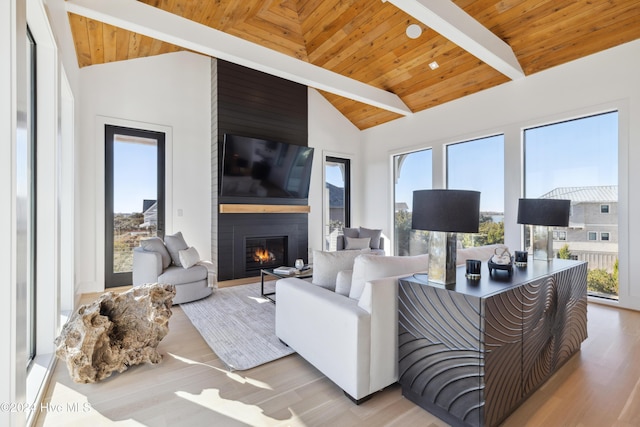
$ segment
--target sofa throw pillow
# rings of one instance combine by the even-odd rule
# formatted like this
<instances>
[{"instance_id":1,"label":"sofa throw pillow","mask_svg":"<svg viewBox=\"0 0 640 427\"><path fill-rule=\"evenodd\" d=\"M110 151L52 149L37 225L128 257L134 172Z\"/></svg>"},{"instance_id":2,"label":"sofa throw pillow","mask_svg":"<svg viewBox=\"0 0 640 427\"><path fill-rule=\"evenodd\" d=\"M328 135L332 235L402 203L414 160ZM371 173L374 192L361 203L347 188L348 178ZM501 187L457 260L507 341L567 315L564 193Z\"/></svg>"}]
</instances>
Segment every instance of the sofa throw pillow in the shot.
<instances>
[{"instance_id":1,"label":"sofa throw pillow","mask_svg":"<svg viewBox=\"0 0 640 427\"><path fill-rule=\"evenodd\" d=\"M330 290L335 291L338 272L342 270L351 270L353 267L354 259L362 253L362 251L342 251L328 252L313 250L313 272L312 283L316 285Z\"/></svg>"},{"instance_id":2,"label":"sofa throw pillow","mask_svg":"<svg viewBox=\"0 0 640 427\"><path fill-rule=\"evenodd\" d=\"M190 247L187 249L179 251L179 258L183 268L187 269L191 267L200 261L200 257L197 251L194 247Z\"/></svg>"},{"instance_id":3,"label":"sofa throw pillow","mask_svg":"<svg viewBox=\"0 0 640 427\"><path fill-rule=\"evenodd\" d=\"M351 289L349 295L350 298L358 300L361 296L366 282L372 280L401 275L406 275L427 270L429 255L403 256L385 256L370 254L365 254L356 258L354 262Z\"/></svg>"},{"instance_id":4,"label":"sofa throw pillow","mask_svg":"<svg viewBox=\"0 0 640 427\"><path fill-rule=\"evenodd\" d=\"M351 285L351 281L353 270L340 270L337 275L336 282L335 293L348 297L350 291Z\"/></svg>"},{"instance_id":5,"label":"sofa throw pillow","mask_svg":"<svg viewBox=\"0 0 640 427\"><path fill-rule=\"evenodd\" d=\"M366 237L370 238L370 249L380 249L380 241L382 230L380 229L371 229L360 227L359 230L359 237L362 238L366 238Z\"/></svg>"},{"instance_id":6,"label":"sofa throw pillow","mask_svg":"<svg viewBox=\"0 0 640 427\"><path fill-rule=\"evenodd\" d=\"M345 241L345 250L357 250L366 249L370 248L370 238L360 238L344 237Z\"/></svg>"},{"instance_id":7,"label":"sofa throw pillow","mask_svg":"<svg viewBox=\"0 0 640 427\"><path fill-rule=\"evenodd\" d=\"M172 260L170 255L163 241L158 237L152 237L140 241L140 245L144 250L159 253L161 256L162 261L163 269L165 269L171 264Z\"/></svg>"},{"instance_id":8,"label":"sofa throw pillow","mask_svg":"<svg viewBox=\"0 0 640 427\"><path fill-rule=\"evenodd\" d=\"M172 235L165 235L164 241L167 249L169 253L174 264L178 266L182 266L179 255L179 251L182 250L188 249L188 246L185 241L181 232L178 232Z\"/></svg>"}]
</instances>

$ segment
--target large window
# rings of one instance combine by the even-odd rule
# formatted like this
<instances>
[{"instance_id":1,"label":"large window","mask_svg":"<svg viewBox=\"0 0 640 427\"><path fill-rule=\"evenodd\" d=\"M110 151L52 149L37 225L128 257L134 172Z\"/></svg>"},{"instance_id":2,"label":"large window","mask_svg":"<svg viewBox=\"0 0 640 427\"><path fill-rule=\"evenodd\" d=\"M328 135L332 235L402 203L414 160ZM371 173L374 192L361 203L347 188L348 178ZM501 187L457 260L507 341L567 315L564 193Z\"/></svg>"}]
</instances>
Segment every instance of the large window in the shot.
<instances>
[{"instance_id":1,"label":"large window","mask_svg":"<svg viewBox=\"0 0 640 427\"><path fill-rule=\"evenodd\" d=\"M458 240L464 247L479 246L490 244L504 243L504 139L503 134L454 144L447 145L447 189L473 190L481 192L480 203L480 218L479 233L469 234L458 234Z\"/></svg>"},{"instance_id":2,"label":"large window","mask_svg":"<svg viewBox=\"0 0 640 427\"><path fill-rule=\"evenodd\" d=\"M325 190L324 194L325 202L324 222L325 226L324 234L325 240L325 250L336 250L336 246L337 236L342 234L342 228L350 226L350 159L331 156L326 156L324 165L325 171Z\"/></svg>"},{"instance_id":3,"label":"large window","mask_svg":"<svg viewBox=\"0 0 640 427\"><path fill-rule=\"evenodd\" d=\"M618 286L618 112L611 112L528 129L524 133L525 198L571 199L571 211L569 227L553 229L566 238L554 240L553 250L556 256L587 261L589 266L588 287L590 295L617 299ZM529 235L525 232L525 243L529 242Z\"/></svg>"},{"instance_id":4,"label":"large window","mask_svg":"<svg viewBox=\"0 0 640 427\"><path fill-rule=\"evenodd\" d=\"M427 253L427 232L418 230L411 230L413 191L432 188L432 150L428 149L393 156L394 168L394 255L414 255Z\"/></svg>"}]
</instances>

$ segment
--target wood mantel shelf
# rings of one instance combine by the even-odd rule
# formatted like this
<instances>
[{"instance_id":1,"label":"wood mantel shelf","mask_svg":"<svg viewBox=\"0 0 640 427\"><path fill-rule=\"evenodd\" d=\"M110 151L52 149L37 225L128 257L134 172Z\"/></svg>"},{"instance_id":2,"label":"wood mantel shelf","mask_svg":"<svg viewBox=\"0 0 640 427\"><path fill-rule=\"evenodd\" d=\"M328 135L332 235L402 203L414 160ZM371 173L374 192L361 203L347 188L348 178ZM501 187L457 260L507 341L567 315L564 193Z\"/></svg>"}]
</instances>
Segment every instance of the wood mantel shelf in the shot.
<instances>
[{"instance_id":1,"label":"wood mantel shelf","mask_svg":"<svg viewBox=\"0 0 640 427\"><path fill-rule=\"evenodd\" d=\"M236 213L310 213L310 206L306 205L271 205L249 204L219 204L219 211L221 214Z\"/></svg>"}]
</instances>

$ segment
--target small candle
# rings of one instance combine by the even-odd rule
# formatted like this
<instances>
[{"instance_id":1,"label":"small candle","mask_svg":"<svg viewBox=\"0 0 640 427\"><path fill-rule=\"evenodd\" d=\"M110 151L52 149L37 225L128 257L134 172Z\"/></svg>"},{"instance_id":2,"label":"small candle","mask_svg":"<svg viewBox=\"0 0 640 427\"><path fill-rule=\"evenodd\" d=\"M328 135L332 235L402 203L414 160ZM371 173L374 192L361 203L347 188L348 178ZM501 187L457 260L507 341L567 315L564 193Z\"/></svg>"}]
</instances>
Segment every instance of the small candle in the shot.
<instances>
[{"instance_id":1,"label":"small candle","mask_svg":"<svg viewBox=\"0 0 640 427\"><path fill-rule=\"evenodd\" d=\"M471 259L466 261L466 277L470 279L479 279L481 275L481 261L479 260L475 260Z\"/></svg>"},{"instance_id":2,"label":"small candle","mask_svg":"<svg viewBox=\"0 0 640 427\"><path fill-rule=\"evenodd\" d=\"M516 266L521 267L523 267L527 265L528 257L528 252L526 251L515 251L515 262Z\"/></svg>"}]
</instances>

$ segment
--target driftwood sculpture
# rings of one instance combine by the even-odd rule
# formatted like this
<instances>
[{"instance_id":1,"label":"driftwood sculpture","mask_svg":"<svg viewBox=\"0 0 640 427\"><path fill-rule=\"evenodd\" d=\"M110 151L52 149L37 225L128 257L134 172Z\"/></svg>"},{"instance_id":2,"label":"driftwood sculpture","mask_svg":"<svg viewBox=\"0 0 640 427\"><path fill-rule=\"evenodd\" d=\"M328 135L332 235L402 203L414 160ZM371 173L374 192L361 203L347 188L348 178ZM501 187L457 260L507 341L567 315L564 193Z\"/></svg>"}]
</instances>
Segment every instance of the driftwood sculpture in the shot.
<instances>
[{"instance_id":1,"label":"driftwood sculpture","mask_svg":"<svg viewBox=\"0 0 640 427\"><path fill-rule=\"evenodd\" d=\"M159 363L163 357L157 350L158 343L168 334L168 321L172 314L171 310L172 300L175 295L175 287L171 285L149 284L133 288L121 294L110 292L104 294L91 304L82 305L71 317L65 325L59 337L55 339L57 357L65 361L71 378L78 383L94 383L110 376L114 371L123 372L130 366L148 362Z\"/></svg>"}]
</instances>

